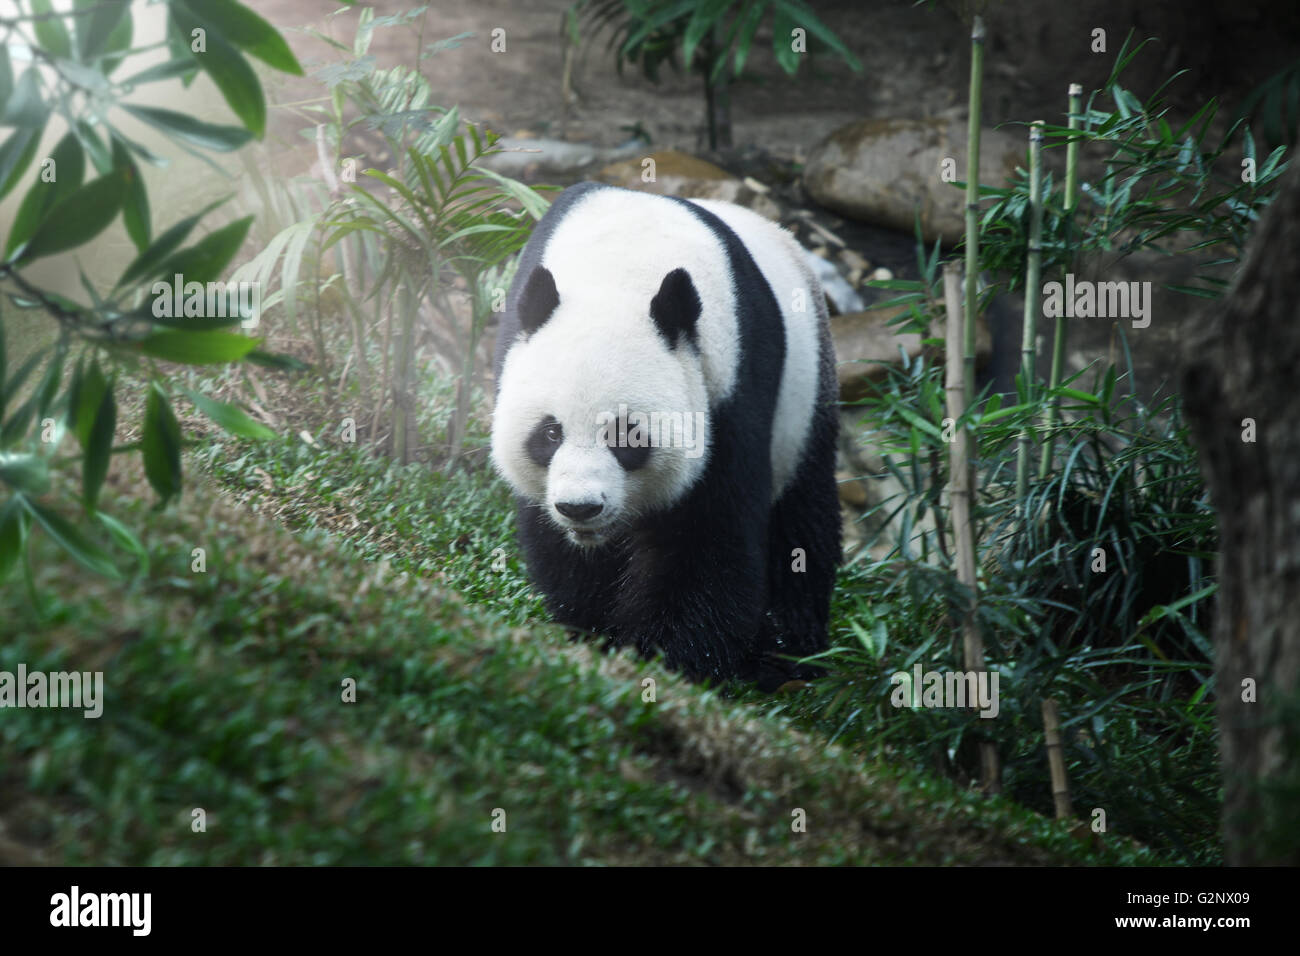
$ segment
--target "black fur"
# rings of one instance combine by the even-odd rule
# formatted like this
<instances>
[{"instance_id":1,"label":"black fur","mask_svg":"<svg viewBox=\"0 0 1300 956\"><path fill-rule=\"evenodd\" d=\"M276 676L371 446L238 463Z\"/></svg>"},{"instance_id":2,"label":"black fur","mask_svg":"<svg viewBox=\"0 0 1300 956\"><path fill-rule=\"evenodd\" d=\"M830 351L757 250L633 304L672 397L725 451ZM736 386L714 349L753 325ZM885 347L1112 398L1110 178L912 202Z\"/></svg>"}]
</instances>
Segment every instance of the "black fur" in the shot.
<instances>
[{"instance_id":1,"label":"black fur","mask_svg":"<svg viewBox=\"0 0 1300 956\"><path fill-rule=\"evenodd\" d=\"M530 434L526 444L526 450L530 458L540 467L547 468L562 443L562 428L554 418L546 418L539 423ZM559 437L554 437L557 432Z\"/></svg>"},{"instance_id":2,"label":"black fur","mask_svg":"<svg viewBox=\"0 0 1300 956\"><path fill-rule=\"evenodd\" d=\"M531 271L527 278L518 306L519 323L526 334L532 334L545 323L559 303L559 299L553 275L546 269L539 266Z\"/></svg>"},{"instance_id":3,"label":"black fur","mask_svg":"<svg viewBox=\"0 0 1300 956\"><path fill-rule=\"evenodd\" d=\"M666 274L659 291L652 300L650 306L650 316L669 348L676 348L683 337L697 348L696 326L701 310L700 298L686 269L678 268Z\"/></svg>"},{"instance_id":4,"label":"black fur","mask_svg":"<svg viewBox=\"0 0 1300 956\"><path fill-rule=\"evenodd\" d=\"M537 505L518 499L518 530L529 570L555 620L567 626L605 635L615 644L631 644L646 656L662 652L668 665L695 678L756 680L769 689L792 677L811 675L780 658L811 655L826 647L829 604L840 553L840 517L834 467L838 423L836 375L828 326L821 327L817 404L803 460L784 496L771 505L770 439L786 344L782 319L770 286L737 236L712 212L672 197L710 229L727 252L739 306L740 362L732 396L712 410L709 465L700 481L669 511L649 516L622 536L596 549L582 549L569 542ZM700 302L687 273L680 268L669 273L651 309L656 322L672 345L684 334L692 343ZM538 225L522 255L518 276L532 276L556 224L577 200L602 184L582 184L565 191ZM529 281L512 287L497 347L498 382L508 348L526 326L518 309L532 298ZM796 548L805 554L806 571L793 570Z\"/></svg>"}]
</instances>

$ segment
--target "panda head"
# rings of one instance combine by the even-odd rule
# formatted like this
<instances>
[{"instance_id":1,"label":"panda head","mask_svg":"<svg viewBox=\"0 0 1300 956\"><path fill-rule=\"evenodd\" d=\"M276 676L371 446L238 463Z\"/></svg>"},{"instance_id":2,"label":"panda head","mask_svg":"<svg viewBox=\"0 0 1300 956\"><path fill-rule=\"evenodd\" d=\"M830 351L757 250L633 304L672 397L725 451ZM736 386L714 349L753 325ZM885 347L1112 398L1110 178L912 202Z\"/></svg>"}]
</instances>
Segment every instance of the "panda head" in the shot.
<instances>
[{"instance_id":1,"label":"panda head","mask_svg":"<svg viewBox=\"0 0 1300 956\"><path fill-rule=\"evenodd\" d=\"M520 330L501 367L492 428L492 459L519 495L540 507L575 546L598 547L637 519L674 505L704 472L709 444L709 406L696 333L702 304L689 274L680 268L666 274L653 295L599 283L576 283L561 293L550 270L538 265L525 277L515 307Z\"/></svg>"}]
</instances>

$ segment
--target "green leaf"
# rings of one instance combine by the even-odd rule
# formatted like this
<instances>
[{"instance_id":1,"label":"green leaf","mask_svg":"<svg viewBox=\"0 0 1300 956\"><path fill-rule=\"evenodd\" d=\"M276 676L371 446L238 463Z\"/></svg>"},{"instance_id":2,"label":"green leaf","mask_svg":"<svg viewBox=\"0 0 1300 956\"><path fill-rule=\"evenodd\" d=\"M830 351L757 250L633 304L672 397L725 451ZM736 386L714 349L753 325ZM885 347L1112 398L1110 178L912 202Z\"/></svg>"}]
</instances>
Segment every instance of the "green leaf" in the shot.
<instances>
[{"instance_id":1,"label":"green leaf","mask_svg":"<svg viewBox=\"0 0 1300 956\"><path fill-rule=\"evenodd\" d=\"M45 378L35 396L38 402L37 409L39 416L43 419L47 416L57 394L62 378L64 366L67 356L67 346L61 341L50 364L47 369Z\"/></svg>"},{"instance_id":2,"label":"green leaf","mask_svg":"<svg viewBox=\"0 0 1300 956\"><path fill-rule=\"evenodd\" d=\"M74 131L91 159L93 164L100 175L106 175L112 171L113 167L111 154L89 124L82 120L78 120L74 126Z\"/></svg>"},{"instance_id":3,"label":"green leaf","mask_svg":"<svg viewBox=\"0 0 1300 956\"><path fill-rule=\"evenodd\" d=\"M802 0L776 0L778 12L782 9L788 10L795 26L803 27L809 35L817 38L838 55L856 72L860 72L862 68L860 61L843 43L835 33L826 26ZM790 39L788 30L785 35L787 47Z\"/></svg>"},{"instance_id":4,"label":"green leaf","mask_svg":"<svg viewBox=\"0 0 1300 956\"><path fill-rule=\"evenodd\" d=\"M34 351L24 362L17 372L8 376L0 390L0 420L3 420L4 413L9 401L17 395L28 377L49 350L48 346Z\"/></svg>"},{"instance_id":5,"label":"green leaf","mask_svg":"<svg viewBox=\"0 0 1300 956\"><path fill-rule=\"evenodd\" d=\"M750 52L755 34L760 24L766 3L762 2L753 2L744 12L741 16L741 25L734 48L734 75L738 77L742 73Z\"/></svg>"},{"instance_id":6,"label":"green leaf","mask_svg":"<svg viewBox=\"0 0 1300 956\"><path fill-rule=\"evenodd\" d=\"M280 71L299 76L304 75L301 66L280 33L265 20L246 6L232 0L196 0L187 4L192 15L202 23L218 33L228 42Z\"/></svg>"},{"instance_id":7,"label":"green leaf","mask_svg":"<svg viewBox=\"0 0 1300 956\"><path fill-rule=\"evenodd\" d=\"M1063 387L1059 387L1057 390L1062 396L1069 397L1081 402L1092 405L1099 405L1100 401L1099 397L1091 393L1075 389Z\"/></svg>"},{"instance_id":8,"label":"green leaf","mask_svg":"<svg viewBox=\"0 0 1300 956\"><path fill-rule=\"evenodd\" d=\"M3 421L3 426L0 430L0 448L10 447L26 434L33 418L39 414L43 416L54 396L61 378L66 349L59 347L46 367L41 382L18 408ZM16 395L24 380L33 368L30 359L7 384L3 404ZM43 357L47 349L43 349L31 358L35 359Z\"/></svg>"},{"instance_id":9,"label":"green leaf","mask_svg":"<svg viewBox=\"0 0 1300 956\"><path fill-rule=\"evenodd\" d=\"M0 453L0 481L16 490L36 495L44 494L50 488L50 477L46 461L40 456L29 453Z\"/></svg>"},{"instance_id":10,"label":"green leaf","mask_svg":"<svg viewBox=\"0 0 1300 956\"><path fill-rule=\"evenodd\" d=\"M21 506L21 497L15 494L0 509L0 582L4 581L22 554L26 538L25 514Z\"/></svg>"},{"instance_id":11,"label":"green leaf","mask_svg":"<svg viewBox=\"0 0 1300 956\"><path fill-rule=\"evenodd\" d=\"M692 16L686 27L682 42L682 53L683 63L690 67L696 49L708 34L712 32L723 13L731 6L734 0L703 0L696 5ZM718 51L719 56L723 56L723 51Z\"/></svg>"},{"instance_id":12,"label":"green leaf","mask_svg":"<svg viewBox=\"0 0 1300 956\"><path fill-rule=\"evenodd\" d=\"M72 46L70 36L61 18L43 16L55 13L51 0L32 0L32 8L34 13L43 17L33 23L37 39L45 51L57 57L72 58Z\"/></svg>"},{"instance_id":13,"label":"green leaf","mask_svg":"<svg viewBox=\"0 0 1300 956\"><path fill-rule=\"evenodd\" d=\"M24 497L21 502L34 519L50 536L55 542L86 568L111 579L120 580L121 575L114 565L109 554L87 537L77 528L57 513Z\"/></svg>"},{"instance_id":14,"label":"green leaf","mask_svg":"<svg viewBox=\"0 0 1300 956\"><path fill-rule=\"evenodd\" d=\"M131 76L124 81L124 85L131 87L149 83L172 79L190 74L196 73L198 69L193 57L187 56L183 58L173 59L147 68Z\"/></svg>"},{"instance_id":15,"label":"green leaf","mask_svg":"<svg viewBox=\"0 0 1300 956\"><path fill-rule=\"evenodd\" d=\"M36 67L29 67L19 79L9 100L5 103L3 113L0 113L0 125L4 125L25 128L44 127L49 115L41 95L40 75Z\"/></svg>"},{"instance_id":16,"label":"green leaf","mask_svg":"<svg viewBox=\"0 0 1300 956\"><path fill-rule=\"evenodd\" d=\"M911 424L937 439L942 437L940 428L903 405L897 405L894 410L902 417Z\"/></svg>"},{"instance_id":17,"label":"green leaf","mask_svg":"<svg viewBox=\"0 0 1300 956\"><path fill-rule=\"evenodd\" d=\"M249 216L214 231L193 245L176 253L159 266L159 273L166 276L182 275L184 281L205 283L217 280L243 244L254 217Z\"/></svg>"},{"instance_id":18,"label":"green leaf","mask_svg":"<svg viewBox=\"0 0 1300 956\"><path fill-rule=\"evenodd\" d=\"M81 61L89 63L114 40L113 33L119 29L122 19L127 16L130 4L128 0L77 0L75 6L77 10L92 9L91 13L76 19L77 46Z\"/></svg>"},{"instance_id":19,"label":"green leaf","mask_svg":"<svg viewBox=\"0 0 1300 956\"><path fill-rule=\"evenodd\" d=\"M196 214L180 221L168 229L131 263L116 284L118 288L138 280L161 274L161 265L185 240L196 224L211 211L226 201L228 197L212 203Z\"/></svg>"},{"instance_id":20,"label":"green leaf","mask_svg":"<svg viewBox=\"0 0 1300 956\"><path fill-rule=\"evenodd\" d=\"M185 3L173 2L170 8L172 16L180 29L191 35L198 28L206 33L204 52L193 52L194 59L211 78L232 110L245 126L256 138L261 139L265 133L266 107L264 95L258 78L244 57L214 29L197 17Z\"/></svg>"},{"instance_id":21,"label":"green leaf","mask_svg":"<svg viewBox=\"0 0 1300 956\"><path fill-rule=\"evenodd\" d=\"M188 389L182 389L186 395L203 414L227 431L238 437L262 440L276 437L276 433L264 425L255 421L242 410L231 404L212 399L198 392Z\"/></svg>"},{"instance_id":22,"label":"green leaf","mask_svg":"<svg viewBox=\"0 0 1300 956\"><path fill-rule=\"evenodd\" d=\"M310 365L291 355L282 353L271 353L257 348L248 353L245 358L248 362L283 371L304 371L310 368Z\"/></svg>"},{"instance_id":23,"label":"green leaf","mask_svg":"<svg viewBox=\"0 0 1300 956\"><path fill-rule=\"evenodd\" d=\"M123 140L113 134L112 139L113 161L115 169L121 171L126 187L123 210L123 219L128 235L140 254L148 248L151 238L151 216L147 191L140 171Z\"/></svg>"},{"instance_id":24,"label":"green leaf","mask_svg":"<svg viewBox=\"0 0 1300 956\"><path fill-rule=\"evenodd\" d=\"M167 25L165 31L167 47L173 60L187 60L193 68L181 78L183 87L188 88L197 74L197 66L194 62L191 37L180 30L171 12L171 4L168 5Z\"/></svg>"},{"instance_id":25,"label":"green leaf","mask_svg":"<svg viewBox=\"0 0 1300 956\"><path fill-rule=\"evenodd\" d=\"M146 405L142 437L140 445L147 479L165 503L182 491L182 477L180 457L181 439L179 424L171 410L169 400L157 383L152 383Z\"/></svg>"},{"instance_id":26,"label":"green leaf","mask_svg":"<svg viewBox=\"0 0 1300 956\"><path fill-rule=\"evenodd\" d=\"M793 49L792 32L797 25L794 18L792 7L788 4L777 2L774 11L773 34L773 51L779 66L787 75L794 75L798 68L800 54Z\"/></svg>"},{"instance_id":27,"label":"green leaf","mask_svg":"<svg viewBox=\"0 0 1300 956\"><path fill-rule=\"evenodd\" d=\"M119 547L135 556L140 563L140 570L147 575L149 568L149 559L147 551L137 536L116 519L104 512L96 510L95 517L105 529L115 544Z\"/></svg>"},{"instance_id":28,"label":"green leaf","mask_svg":"<svg viewBox=\"0 0 1300 956\"><path fill-rule=\"evenodd\" d=\"M103 48L104 57L102 64L102 70L105 76L112 74L125 58L131 46L134 34L134 24L133 17L127 12L118 22L108 35Z\"/></svg>"},{"instance_id":29,"label":"green leaf","mask_svg":"<svg viewBox=\"0 0 1300 956\"><path fill-rule=\"evenodd\" d=\"M70 408L71 418L69 426L84 449L88 447L97 413L102 404L104 395L108 390L108 384L97 361L93 361L89 369L75 384L74 390L70 395Z\"/></svg>"},{"instance_id":30,"label":"green leaf","mask_svg":"<svg viewBox=\"0 0 1300 956\"><path fill-rule=\"evenodd\" d=\"M21 181L22 175L30 165L38 150L43 128L21 128L10 135L0 147L0 201Z\"/></svg>"},{"instance_id":31,"label":"green leaf","mask_svg":"<svg viewBox=\"0 0 1300 956\"><path fill-rule=\"evenodd\" d=\"M95 512L99 493L108 470L116 424L116 406L112 384L104 390L90 430L90 439L85 447L82 472L83 502L89 512Z\"/></svg>"},{"instance_id":32,"label":"green leaf","mask_svg":"<svg viewBox=\"0 0 1300 956\"><path fill-rule=\"evenodd\" d=\"M69 131L58 143L47 159L54 165L48 166L43 161L36 182L31 186L17 212L5 246L5 258L30 239L45 218L47 212L58 202L77 190L84 183L85 169L84 153L76 135ZM47 171L54 178L46 182Z\"/></svg>"},{"instance_id":33,"label":"green leaf","mask_svg":"<svg viewBox=\"0 0 1300 956\"><path fill-rule=\"evenodd\" d=\"M168 135L202 149L223 152L237 150L252 140L253 136L248 130L240 127L206 123L185 114L161 108L122 104L122 108Z\"/></svg>"},{"instance_id":34,"label":"green leaf","mask_svg":"<svg viewBox=\"0 0 1300 956\"><path fill-rule=\"evenodd\" d=\"M59 253L87 243L110 225L120 210L123 198L123 184L121 175L114 172L91 181L62 199L50 209L39 228L17 255L17 260L27 263L38 258Z\"/></svg>"},{"instance_id":35,"label":"green leaf","mask_svg":"<svg viewBox=\"0 0 1300 956\"><path fill-rule=\"evenodd\" d=\"M155 333L133 344L138 351L164 360L186 364L221 364L240 360L260 344L261 340L222 331L178 331L168 330Z\"/></svg>"},{"instance_id":36,"label":"green leaf","mask_svg":"<svg viewBox=\"0 0 1300 956\"><path fill-rule=\"evenodd\" d=\"M10 57L7 45L0 44L0 103L8 103L13 91L13 75Z\"/></svg>"}]
</instances>

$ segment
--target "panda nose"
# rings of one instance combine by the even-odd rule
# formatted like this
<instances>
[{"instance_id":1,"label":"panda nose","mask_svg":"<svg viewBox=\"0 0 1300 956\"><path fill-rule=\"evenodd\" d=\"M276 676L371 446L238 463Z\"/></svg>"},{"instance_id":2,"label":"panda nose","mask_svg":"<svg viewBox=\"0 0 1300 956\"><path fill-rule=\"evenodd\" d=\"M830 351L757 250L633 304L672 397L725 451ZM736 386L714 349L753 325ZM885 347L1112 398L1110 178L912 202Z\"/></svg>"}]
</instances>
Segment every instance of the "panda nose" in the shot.
<instances>
[{"instance_id":1,"label":"panda nose","mask_svg":"<svg viewBox=\"0 0 1300 956\"><path fill-rule=\"evenodd\" d=\"M577 521L585 521L595 517L603 510L603 502L556 502L555 507L558 512L569 519Z\"/></svg>"}]
</instances>

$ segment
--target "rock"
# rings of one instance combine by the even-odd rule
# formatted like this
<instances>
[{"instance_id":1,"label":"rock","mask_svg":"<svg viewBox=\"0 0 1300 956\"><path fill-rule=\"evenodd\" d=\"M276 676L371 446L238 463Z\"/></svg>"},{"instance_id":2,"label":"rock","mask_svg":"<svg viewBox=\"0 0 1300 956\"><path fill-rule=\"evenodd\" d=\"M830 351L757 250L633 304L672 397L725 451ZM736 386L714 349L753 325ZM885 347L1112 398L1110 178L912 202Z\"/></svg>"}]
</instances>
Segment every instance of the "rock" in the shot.
<instances>
[{"instance_id":1,"label":"rock","mask_svg":"<svg viewBox=\"0 0 1300 956\"><path fill-rule=\"evenodd\" d=\"M851 249L846 248L840 250L837 255L840 260L851 270L865 271L871 267L869 261L857 252Z\"/></svg>"},{"instance_id":2,"label":"rock","mask_svg":"<svg viewBox=\"0 0 1300 956\"><path fill-rule=\"evenodd\" d=\"M839 471L836 475L840 500L844 503L860 510L866 508L869 502L869 497L866 489L860 481L850 473L846 471Z\"/></svg>"},{"instance_id":3,"label":"rock","mask_svg":"<svg viewBox=\"0 0 1300 956\"><path fill-rule=\"evenodd\" d=\"M502 137L498 144L503 151L493 153L481 160L481 164L501 174L515 178L528 178L543 174L576 174L597 163L606 163L626 157L638 155L644 151L644 144L639 140L633 140L620 146L611 148L585 143L573 143L560 140L543 138Z\"/></svg>"},{"instance_id":4,"label":"rock","mask_svg":"<svg viewBox=\"0 0 1300 956\"><path fill-rule=\"evenodd\" d=\"M908 310L904 306L887 309L843 313L831 319L831 330L834 343L841 401L855 401L865 396L872 384L884 378L887 366L900 364L899 346L903 347L910 359L921 353L921 335L914 333L900 333L885 323Z\"/></svg>"},{"instance_id":5,"label":"rock","mask_svg":"<svg viewBox=\"0 0 1300 956\"><path fill-rule=\"evenodd\" d=\"M900 346L910 359L922 353L921 336L916 333L901 333L887 323L895 317L908 311L906 306L850 312L834 316L830 321L837 362L837 374L841 401L854 402L868 394L873 384L883 379L888 366L901 364ZM992 357L992 336L985 318L981 315L976 328L976 362L982 368Z\"/></svg>"},{"instance_id":6,"label":"rock","mask_svg":"<svg viewBox=\"0 0 1300 956\"><path fill-rule=\"evenodd\" d=\"M805 250L805 258L822 285L823 291L837 314L861 311L865 306L861 297L847 280L840 275L834 264L827 260L825 246L815 250Z\"/></svg>"},{"instance_id":7,"label":"rock","mask_svg":"<svg viewBox=\"0 0 1300 956\"><path fill-rule=\"evenodd\" d=\"M804 172L804 187L815 201L851 218L912 233L918 209L925 240L956 241L964 232L964 192L941 178L941 162L948 157L956 161L955 179L965 180L966 122L961 118L944 119L871 119L851 123L833 132L810 152ZM981 135L980 179L988 185L1003 186L1025 159L1028 135L1004 130L984 129Z\"/></svg>"},{"instance_id":8,"label":"rock","mask_svg":"<svg viewBox=\"0 0 1300 956\"><path fill-rule=\"evenodd\" d=\"M762 190L753 188L748 182L707 161L674 149L664 149L636 155L604 167L594 176L599 181L643 191L686 198L716 199L736 203L774 221L780 221L781 207ZM646 182L646 178L652 168L654 179ZM645 159L653 160L653 167L646 164Z\"/></svg>"},{"instance_id":9,"label":"rock","mask_svg":"<svg viewBox=\"0 0 1300 956\"><path fill-rule=\"evenodd\" d=\"M881 266L876 268L870 273L869 278L872 281L891 281L894 277L892 271L885 267Z\"/></svg>"}]
</instances>

